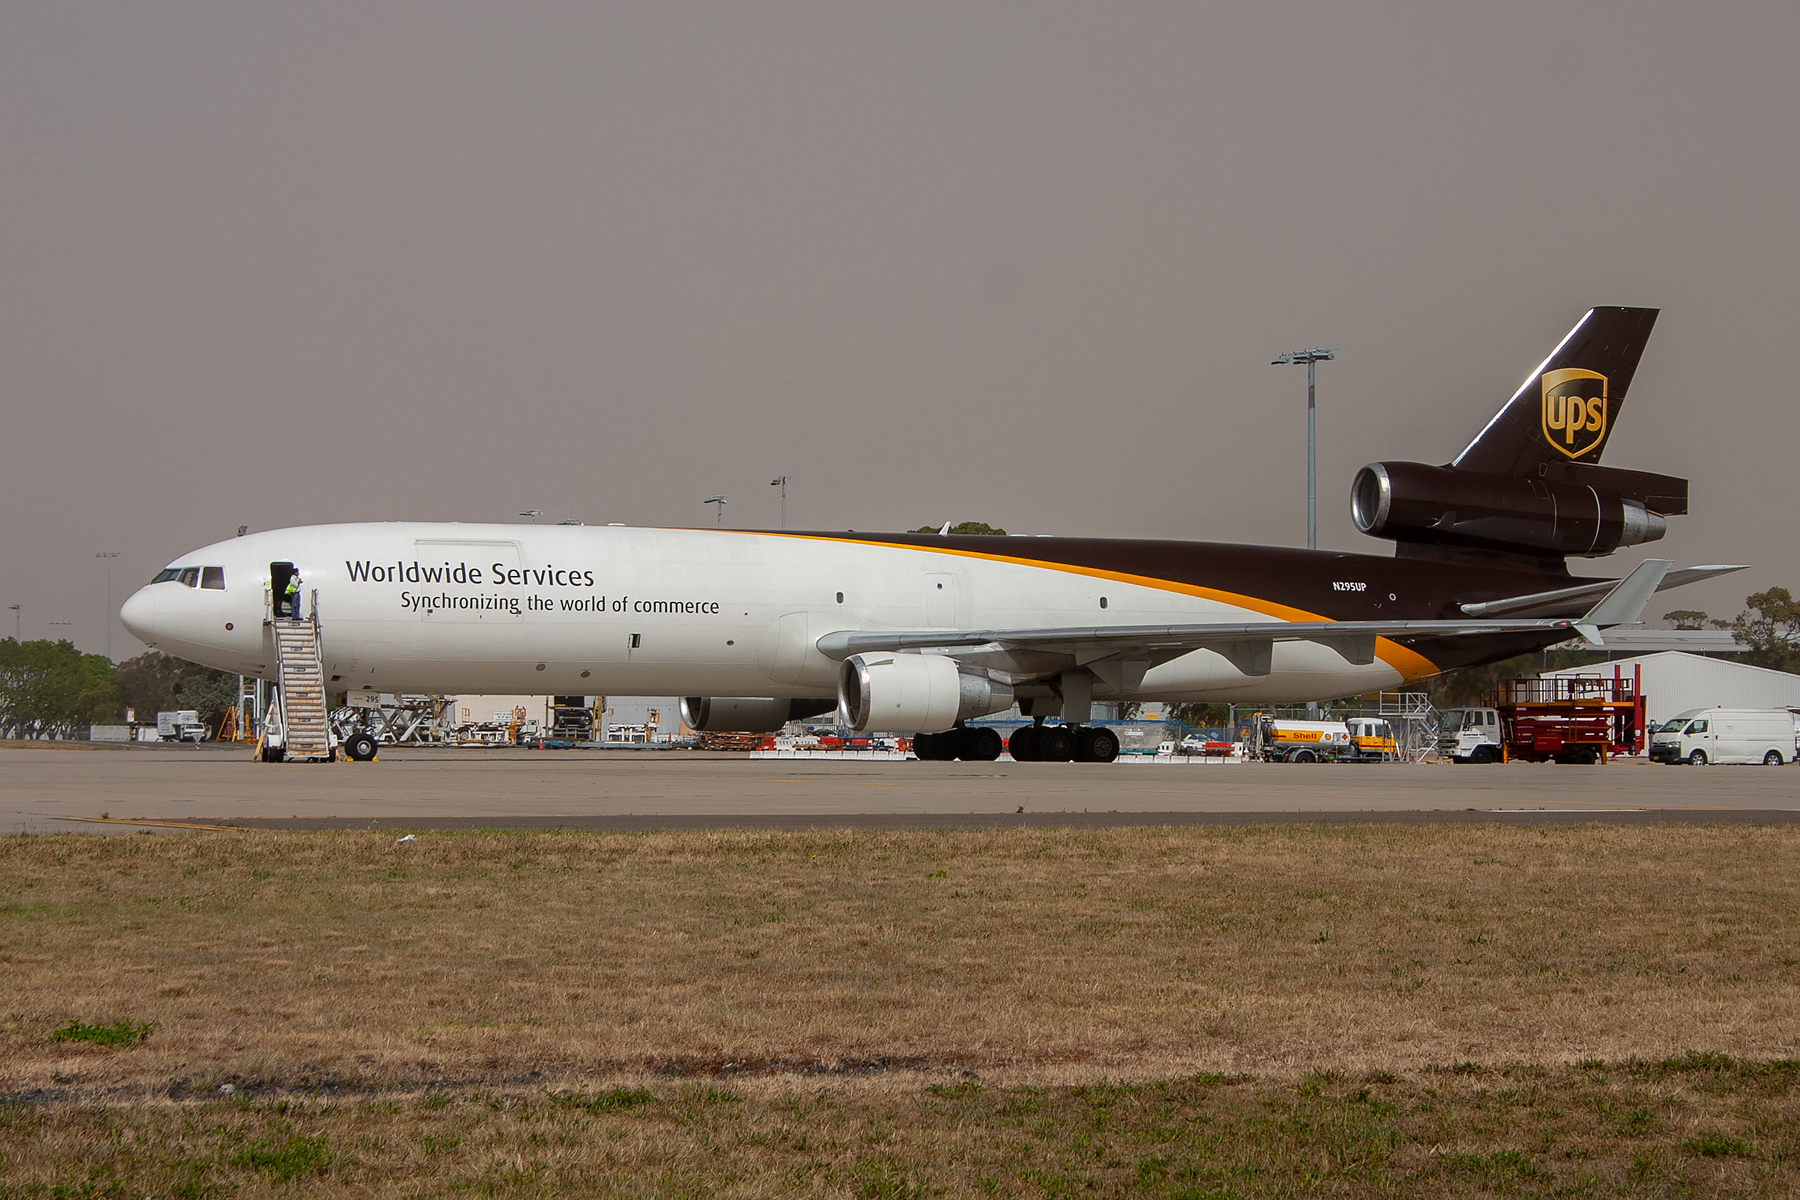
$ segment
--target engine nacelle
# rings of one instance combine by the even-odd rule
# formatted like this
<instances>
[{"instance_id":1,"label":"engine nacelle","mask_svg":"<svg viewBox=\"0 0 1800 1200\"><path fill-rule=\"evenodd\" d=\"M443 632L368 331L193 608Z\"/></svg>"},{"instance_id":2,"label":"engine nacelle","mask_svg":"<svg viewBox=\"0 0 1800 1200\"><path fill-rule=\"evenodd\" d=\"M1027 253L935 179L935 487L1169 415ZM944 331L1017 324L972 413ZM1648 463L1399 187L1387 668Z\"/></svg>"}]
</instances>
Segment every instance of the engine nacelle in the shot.
<instances>
[{"instance_id":1,"label":"engine nacelle","mask_svg":"<svg viewBox=\"0 0 1800 1200\"><path fill-rule=\"evenodd\" d=\"M745 732L762 733L778 731L787 723L830 712L836 707L836 699L802 698L684 697L681 702L682 719L688 727L701 732Z\"/></svg>"},{"instance_id":2,"label":"engine nacelle","mask_svg":"<svg viewBox=\"0 0 1800 1200\"><path fill-rule=\"evenodd\" d=\"M933 733L952 728L957 720L1009 709L1014 701L1013 688L985 677L960 673L956 661L941 655L902 654L854 655L843 662L839 677L839 703L853 728L860 732Z\"/></svg>"},{"instance_id":3,"label":"engine nacelle","mask_svg":"<svg viewBox=\"0 0 1800 1200\"><path fill-rule=\"evenodd\" d=\"M1603 556L1619 548L1661 539L1666 531L1665 518L1637 501L1601 487L1552 479L1495 474L1405 462L1373 463L1359 470L1352 485L1352 510L1356 525L1363 533L1410 543L1421 543L1544 556Z\"/></svg>"}]
</instances>

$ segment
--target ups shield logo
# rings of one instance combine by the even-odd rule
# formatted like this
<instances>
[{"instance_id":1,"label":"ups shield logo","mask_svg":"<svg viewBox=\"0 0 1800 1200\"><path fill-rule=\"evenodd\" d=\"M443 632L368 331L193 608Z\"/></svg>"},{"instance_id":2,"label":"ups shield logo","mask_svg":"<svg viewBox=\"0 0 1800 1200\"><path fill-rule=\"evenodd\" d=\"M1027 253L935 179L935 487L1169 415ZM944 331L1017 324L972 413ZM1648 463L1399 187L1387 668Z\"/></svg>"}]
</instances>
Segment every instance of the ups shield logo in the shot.
<instances>
[{"instance_id":1,"label":"ups shield logo","mask_svg":"<svg viewBox=\"0 0 1800 1200\"><path fill-rule=\"evenodd\" d=\"M1571 459L1579 458L1599 448L1607 436L1609 409L1606 376L1576 367L1548 371L1541 377L1542 393L1542 425L1544 436L1551 446Z\"/></svg>"}]
</instances>

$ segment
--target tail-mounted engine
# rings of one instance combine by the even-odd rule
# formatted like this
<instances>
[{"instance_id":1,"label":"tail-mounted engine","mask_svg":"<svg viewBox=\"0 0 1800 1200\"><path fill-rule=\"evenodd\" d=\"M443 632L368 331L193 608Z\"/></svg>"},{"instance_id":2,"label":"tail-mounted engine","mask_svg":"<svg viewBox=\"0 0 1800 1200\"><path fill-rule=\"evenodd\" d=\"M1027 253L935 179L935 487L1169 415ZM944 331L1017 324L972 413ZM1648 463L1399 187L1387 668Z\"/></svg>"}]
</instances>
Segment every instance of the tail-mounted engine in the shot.
<instances>
[{"instance_id":1,"label":"tail-mounted engine","mask_svg":"<svg viewBox=\"0 0 1800 1200\"><path fill-rule=\"evenodd\" d=\"M1426 557L1501 554L1543 560L1608 554L1619 548L1661 539L1666 529L1665 517L1687 513L1687 480L1598 465L1620 416L1643 350L1659 315L1654 308L1598 307L1589 310L1459 455L1445 467L1394 461L1365 466L1352 483L1352 514L1361 532L1396 540L1401 556Z\"/></svg>"},{"instance_id":2,"label":"tail-mounted engine","mask_svg":"<svg viewBox=\"0 0 1800 1200\"><path fill-rule=\"evenodd\" d=\"M874 653L850 656L843 662L839 677L839 702L852 727L859 732L932 733L952 728L957 720L1009 709L1014 701L1013 688L982 675L963 674L954 660L942 655Z\"/></svg>"},{"instance_id":3,"label":"tail-mounted engine","mask_svg":"<svg viewBox=\"0 0 1800 1200\"><path fill-rule=\"evenodd\" d=\"M1477 472L1450 466L1393 462L1371 464L1358 471L1352 486L1352 514L1359 531L1397 541L1403 554L1409 545L1464 548L1540 557L1603 556L1621 547L1659 540L1666 532L1665 516L1686 512L1687 481L1648 473L1572 465L1534 477Z\"/></svg>"}]
</instances>

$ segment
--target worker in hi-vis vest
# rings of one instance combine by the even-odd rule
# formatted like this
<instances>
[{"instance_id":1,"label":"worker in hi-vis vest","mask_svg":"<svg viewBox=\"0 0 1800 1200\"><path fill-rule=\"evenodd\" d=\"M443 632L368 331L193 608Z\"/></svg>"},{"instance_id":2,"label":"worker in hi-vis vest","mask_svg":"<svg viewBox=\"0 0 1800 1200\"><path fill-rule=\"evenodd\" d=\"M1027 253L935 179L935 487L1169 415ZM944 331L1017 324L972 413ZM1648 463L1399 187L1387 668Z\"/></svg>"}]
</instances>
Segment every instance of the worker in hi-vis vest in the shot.
<instances>
[{"instance_id":1,"label":"worker in hi-vis vest","mask_svg":"<svg viewBox=\"0 0 1800 1200\"><path fill-rule=\"evenodd\" d=\"M287 605L287 615L295 620L301 617L300 605L301 575L297 568L287 582L285 593Z\"/></svg>"}]
</instances>

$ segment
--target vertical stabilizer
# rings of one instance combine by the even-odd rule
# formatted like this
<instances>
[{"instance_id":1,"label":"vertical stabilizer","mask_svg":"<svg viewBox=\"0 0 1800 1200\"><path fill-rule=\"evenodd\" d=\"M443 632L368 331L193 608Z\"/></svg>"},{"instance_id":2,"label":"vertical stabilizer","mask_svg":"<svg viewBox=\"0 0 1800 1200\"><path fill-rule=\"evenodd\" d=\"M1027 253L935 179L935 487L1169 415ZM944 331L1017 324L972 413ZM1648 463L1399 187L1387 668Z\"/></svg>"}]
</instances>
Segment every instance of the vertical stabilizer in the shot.
<instances>
[{"instance_id":1,"label":"vertical stabilizer","mask_svg":"<svg viewBox=\"0 0 1800 1200\"><path fill-rule=\"evenodd\" d=\"M1647 308L1599 307L1591 309L1452 464L1456 468L1496 474L1542 476L1545 464L1598 464L1623 405L1623 401L1660 310Z\"/></svg>"}]
</instances>

